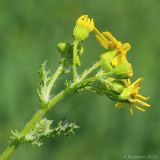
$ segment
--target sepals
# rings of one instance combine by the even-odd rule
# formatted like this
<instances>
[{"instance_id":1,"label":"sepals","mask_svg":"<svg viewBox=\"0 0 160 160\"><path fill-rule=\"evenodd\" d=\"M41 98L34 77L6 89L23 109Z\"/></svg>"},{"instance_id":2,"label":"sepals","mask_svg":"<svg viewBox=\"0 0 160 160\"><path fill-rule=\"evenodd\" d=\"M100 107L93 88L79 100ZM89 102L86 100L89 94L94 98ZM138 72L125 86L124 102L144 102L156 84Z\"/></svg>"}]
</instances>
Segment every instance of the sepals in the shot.
<instances>
[{"instance_id":1,"label":"sepals","mask_svg":"<svg viewBox=\"0 0 160 160\"><path fill-rule=\"evenodd\" d=\"M126 61L122 63L115 67L111 73L111 77L112 76L117 79L124 79L131 78L133 75L133 71L131 65L131 64Z\"/></svg>"},{"instance_id":2,"label":"sepals","mask_svg":"<svg viewBox=\"0 0 160 160\"><path fill-rule=\"evenodd\" d=\"M125 87L125 85L122 81L116 80L112 78L108 78L105 80L102 79L95 82L92 87L97 91L95 92L101 95L104 94L113 100L117 100L118 96L122 93Z\"/></svg>"},{"instance_id":3,"label":"sepals","mask_svg":"<svg viewBox=\"0 0 160 160\"><path fill-rule=\"evenodd\" d=\"M121 81L115 80L111 78L107 80L106 81L106 85L108 85L108 91L106 91L106 94L110 99L115 100L116 100L118 96L122 93L125 87L124 83Z\"/></svg>"},{"instance_id":4,"label":"sepals","mask_svg":"<svg viewBox=\"0 0 160 160\"><path fill-rule=\"evenodd\" d=\"M73 36L76 41L83 41L89 36L89 32L86 28L78 26L75 26L74 30L73 31Z\"/></svg>"}]
</instances>

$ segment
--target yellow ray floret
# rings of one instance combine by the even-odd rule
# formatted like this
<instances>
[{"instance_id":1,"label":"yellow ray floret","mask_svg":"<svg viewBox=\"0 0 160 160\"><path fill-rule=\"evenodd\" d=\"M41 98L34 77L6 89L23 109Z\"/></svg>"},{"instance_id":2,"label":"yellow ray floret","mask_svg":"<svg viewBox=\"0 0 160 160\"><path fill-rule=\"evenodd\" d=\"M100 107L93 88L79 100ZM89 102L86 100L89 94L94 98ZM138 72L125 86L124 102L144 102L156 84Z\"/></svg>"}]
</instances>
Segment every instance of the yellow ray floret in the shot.
<instances>
[{"instance_id":1,"label":"yellow ray floret","mask_svg":"<svg viewBox=\"0 0 160 160\"><path fill-rule=\"evenodd\" d=\"M99 43L106 49L117 49L119 53L117 57L113 60L112 65L116 66L126 60L126 55L129 50L130 50L131 46L129 43L124 43L124 44L119 41L109 32L105 32L101 33L95 26L94 29L95 34L96 32L96 37Z\"/></svg>"},{"instance_id":2,"label":"yellow ray floret","mask_svg":"<svg viewBox=\"0 0 160 160\"><path fill-rule=\"evenodd\" d=\"M104 36L103 33L102 33L95 27L94 26L94 31L96 35L96 37L99 43L106 49L112 48L113 45L111 41L109 41L109 39Z\"/></svg>"},{"instance_id":3,"label":"yellow ray floret","mask_svg":"<svg viewBox=\"0 0 160 160\"><path fill-rule=\"evenodd\" d=\"M150 107L150 104L149 104L143 101L147 101L149 98L150 97L145 97L139 94L139 90L142 82L143 80L144 79L140 78L138 79L133 83L131 84L130 80L128 80L124 83L126 83L126 88L127 86L126 90L127 92L125 93L129 94L130 97L128 101L123 102L119 102L115 104L116 109L117 108L122 108L126 102L127 103L128 103L130 107L129 109L132 116L134 112L134 109L141 110L139 111L145 112L145 109L141 108L142 107L137 106L137 104L141 105L143 107Z\"/></svg>"},{"instance_id":4,"label":"yellow ray floret","mask_svg":"<svg viewBox=\"0 0 160 160\"><path fill-rule=\"evenodd\" d=\"M77 19L76 24L78 26L83 27L89 30L90 32L93 31L94 27L94 21L91 17L91 19L87 16L89 15L83 15Z\"/></svg>"}]
</instances>

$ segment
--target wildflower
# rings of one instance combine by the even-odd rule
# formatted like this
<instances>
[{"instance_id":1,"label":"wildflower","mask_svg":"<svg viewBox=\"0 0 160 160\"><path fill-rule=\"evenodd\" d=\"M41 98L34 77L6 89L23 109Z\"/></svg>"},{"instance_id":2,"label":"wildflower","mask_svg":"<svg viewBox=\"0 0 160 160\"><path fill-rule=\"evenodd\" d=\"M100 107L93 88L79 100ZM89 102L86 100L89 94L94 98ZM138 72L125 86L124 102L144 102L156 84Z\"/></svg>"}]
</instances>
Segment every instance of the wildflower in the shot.
<instances>
[{"instance_id":1,"label":"wildflower","mask_svg":"<svg viewBox=\"0 0 160 160\"><path fill-rule=\"evenodd\" d=\"M103 33L101 33L95 26L94 29L95 34L96 32L96 37L99 43L106 49L112 48L112 43L113 42L109 41L109 39L104 36Z\"/></svg>"},{"instance_id":2,"label":"wildflower","mask_svg":"<svg viewBox=\"0 0 160 160\"><path fill-rule=\"evenodd\" d=\"M125 61L127 61L126 55L128 51L131 47L129 43L124 43L124 45L123 43L119 49L119 53L112 62L112 65L115 66L116 66L121 63Z\"/></svg>"},{"instance_id":3,"label":"wildflower","mask_svg":"<svg viewBox=\"0 0 160 160\"><path fill-rule=\"evenodd\" d=\"M76 20L76 25L82 27L83 27L90 31L91 32L94 28L94 23L93 19L88 18L88 15L84 15L80 17L79 17L77 21Z\"/></svg>"},{"instance_id":4,"label":"wildflower","mask_svg":"<svg viewBox=\"0 0 160 160\"><path fill-rule=\"evenodd\" d=\"M91 31L93 31L94 27L94 23L93 19L91 19L86 15L82 15L84 16L79 17L77 21L76 20L76 25L74 29L73 34L74 39L78 41L82 41L86 39Z\"/></svg>"},{"instance_id":5,"label":"wildflower","mask_svg":"<svg viewBox=\"0 0 160 160\"><path fill-rule=\"evenodd\" d=\"M110 49L114 50L113 49L118 51L119 55L118 53L117 57L113 60L112 65L115 66L116 66L124 61L128 60L126 58L126 54L129 50L131 47L132 46L128 43L124 43L124 44L117 40L110 32L106 32L100 33L96 27L94 27L94 32L96 33L96 37L100 44L106 49Z\"/></svg>"},{"instance_id":6,"label":"wildflower","mask_svg":"<svg viewBox=\"0 0 160 160\"><path fill-rule=\"evenodd\" d=\"M137 104L142 106L145 107L150 107L150 104L149 104L143 101L145 101L149 99L149 97L145 97L140 94L139 93L140 86L143 80L144 79L140 78L135 81L135 82L131 84L129 79L129 81L126 81L125 79L126 89L125 87L123 91L120 95L119 98L120 102L116 103L115 107L119 108L123 107L124 104L127 103L130 105L130 112L131 114L135 113L133 111L133 109L141 110L139 111L145 112L145 109L141 108L142 107L137 106Z\"/></svg>"}]
</instances>

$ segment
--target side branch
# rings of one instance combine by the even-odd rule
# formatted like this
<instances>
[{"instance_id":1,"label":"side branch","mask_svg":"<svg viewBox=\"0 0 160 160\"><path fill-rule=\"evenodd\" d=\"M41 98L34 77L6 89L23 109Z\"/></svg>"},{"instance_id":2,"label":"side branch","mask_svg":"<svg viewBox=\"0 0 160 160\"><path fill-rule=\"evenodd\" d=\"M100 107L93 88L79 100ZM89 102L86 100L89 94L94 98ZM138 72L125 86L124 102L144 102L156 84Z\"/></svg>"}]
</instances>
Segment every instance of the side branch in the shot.
<instances>
[{"instance_id":1,"label":"side branch","mask_svg":"<svg viewBox=\"0 0 160 160\"><path fill-rule=\"evenodd\" d=\"M76 67L77 63L76 65L77 61L77 53L78 53L77 49L79 42L78 41L74 41L73 44L73 60L72 64L73 62L72 66L73 76L73 81L76 82L78 77L77 72L77 68Z\"/></svg>"}]
</instances>

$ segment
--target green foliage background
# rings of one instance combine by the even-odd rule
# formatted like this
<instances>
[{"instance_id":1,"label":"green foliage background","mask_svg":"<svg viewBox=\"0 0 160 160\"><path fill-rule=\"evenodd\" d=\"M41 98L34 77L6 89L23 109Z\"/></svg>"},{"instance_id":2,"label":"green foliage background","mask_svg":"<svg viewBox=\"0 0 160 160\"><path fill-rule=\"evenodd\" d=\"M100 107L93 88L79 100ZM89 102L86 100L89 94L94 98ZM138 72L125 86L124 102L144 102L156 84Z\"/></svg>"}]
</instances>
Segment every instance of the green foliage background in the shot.
<instances>
[{"instance_id":1,"label":"green foliage background","mask_svg":"<svg viewBox=\"0 0 160 160\"><path fill-rule=\"evenodd\" d=\"M135 116L130 116L128 109L117 110L113 107L114 102L105 97L90 94L76 95L69 96L61 102L47 115L49 119L61 120L63 117L78 122L81 127L72 138L58 137L54 140L50 139L40 148L34 147L21 146L10 160L45 160L89 160L124 159L126 155L136 156L149 155L157 155L160 159L160 100L159 96L160 68L159 57L160 46L159 42L160 28L160 0L111 0L100 0L96 1L92 0L83 0L79 1L69 0L26 0L1 0L0 3L0 100L0 152L2 152L8 142L8 138L11 129L21 129L24 125L38 108L38 101L36 95L36 91L38 79L38 71L42 62L47 59L50 67L52 67L54 71L58 65L58 61L59 55L56 48L57 43L63 41L72 41L72 31L76 19L83 14L87 14L94 18L97 26L102 31L109 30L117 37L124 42L130 42L132 45L132 50L128 53L129 61L133 64L134 74L134 80L140 76L144 77L144 82L141 91L144 95L152 97L150 101L152 108L148 109L146 113L136 112ZM90 37L84 44L85 48L85 53L82 58L83 67L90 66L97 58L103 50L96 41L92 33ZM63 87L62 77L56 87L56 92Z\"/></svg>"}]
</instances>

